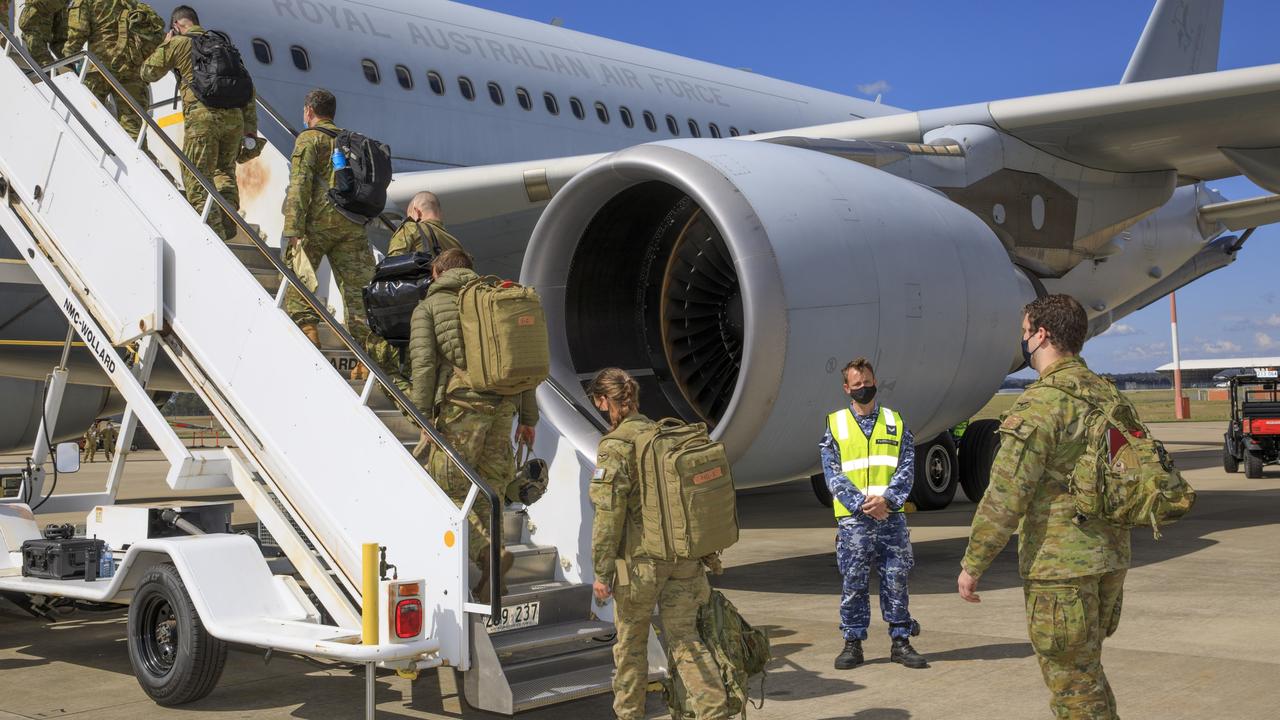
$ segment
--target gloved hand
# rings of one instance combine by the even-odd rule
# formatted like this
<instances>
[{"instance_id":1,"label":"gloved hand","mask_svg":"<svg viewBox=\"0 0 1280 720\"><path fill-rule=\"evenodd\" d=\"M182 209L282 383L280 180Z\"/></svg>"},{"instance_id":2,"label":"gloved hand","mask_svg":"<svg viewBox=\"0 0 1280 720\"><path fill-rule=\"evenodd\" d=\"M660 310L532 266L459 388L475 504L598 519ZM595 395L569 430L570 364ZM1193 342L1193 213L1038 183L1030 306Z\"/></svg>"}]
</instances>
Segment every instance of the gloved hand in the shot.
<instances>
[{"instance_id":1,"label":"gloved hand","mask_svg":"<svg viewBox=\"0 0 1280 720\"><path fill-rule=\"evenodd\" d=\"M242 141L237 157L237 163L245 163L260 156L265 148L266 141L263 137L256 136L245 136ZM246 147L251 143L253 147Z\"/></svg>"}]
</instances>

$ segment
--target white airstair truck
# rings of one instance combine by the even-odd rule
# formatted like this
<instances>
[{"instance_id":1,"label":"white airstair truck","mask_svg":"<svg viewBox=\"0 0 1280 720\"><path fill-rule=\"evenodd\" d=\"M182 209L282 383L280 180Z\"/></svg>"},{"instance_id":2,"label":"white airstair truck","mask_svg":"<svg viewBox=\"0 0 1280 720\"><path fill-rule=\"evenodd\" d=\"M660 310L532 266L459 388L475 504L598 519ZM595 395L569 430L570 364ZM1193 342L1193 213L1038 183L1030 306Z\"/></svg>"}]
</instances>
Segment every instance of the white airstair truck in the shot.
<instances>
[{"instance_id":1,"label":"white airstair truck","mask_svg":"<svg viewBox=\"0 0 1280 720\"><path fill-rule=\"evenodd\" d=\"M44 423L17 498L0 499L0 592L32 609L68 609L81 602L129 604L128 647L134 672L146 693L163 706L196 701L212 691L223 669L228 643L365 665L367 717L372 717L375 669L382 666L407 674L442 665L463 671L465 697L474 707L507 714L610 690L613 607L593 607L590 591L589 518L583 493L599 436L599 420L554 381L539 389L540 402L579 407L571 434L544 428L539 437L540 452L552 461L552 489L537 508L541 532L524 512L513 512L443 439L249 224L239 217L140 105L128 103L145 120L141 138L130 138L81 81L91 68L119 89L119 83L87 50L43 69L2 25L6 52L0 70L0 226L70 323L62 362L49 377ZM276 575L255 538L201 525L199 509L115 506L125 452L118 452L103 493L54 494L58 472L79 461L57 455L52 483L46 490L45 463L73 336L78 336L128 403L118 447L125 451L137 422L146 426L170 465L166 480L174 490L235 486L288 564ZM43 540L35 512L86 511L86 535L110 545L105 571L67 579L25 572L23 543ZM146 381L160 352L168 356L230 434L230 448L187 449L152 402ZM484 602L472 601L466 513L482 494L490 501L493 536L489 567L496 573L503 544L517 556L505 598L495 576ZM316 309L335 341L371 369L369 381L354 389L305 338L281 309L285 288L292 286ZM237 241L221 241L142 149L144 142L175 157L210 194L203 213L226 211L240 226ZM462 509L449 500L405 447L421 427L473 485ZM665 674L664 653L651 633L652 678ZM263 275L283 279L274 297L264 289ZM377 411L371 407L386 394L395 404Z\"/></svg>"}]
</instances>

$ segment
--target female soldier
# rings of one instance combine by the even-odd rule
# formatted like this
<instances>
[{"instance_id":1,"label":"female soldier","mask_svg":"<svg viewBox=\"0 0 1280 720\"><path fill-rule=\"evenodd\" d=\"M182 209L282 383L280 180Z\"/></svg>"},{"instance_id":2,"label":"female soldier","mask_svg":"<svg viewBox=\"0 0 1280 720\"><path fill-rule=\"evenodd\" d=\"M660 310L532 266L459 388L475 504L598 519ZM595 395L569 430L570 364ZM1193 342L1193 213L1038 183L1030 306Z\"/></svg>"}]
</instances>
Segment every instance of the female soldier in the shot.
<instances>
[{"instance_id":1,"label":"female soldier","mask_svg":"<svg viewBox=\"0 0 1280 720\"><path fill-rule=\"evenodd\" d=\"M726 692L713 658L696 631L697 610L709 599L710 587L700 560L665 561L646 557L639 549L641 528L640 503L642 478L636 456L634 438L654 423L638 412L639 384L618 367L600 370L588 390L596 409L607 414L612 430L599 444L597 466L588 492L595 509L593 532L594 595L601 603L614 596L617 642L615 646L614 713L622 720L637 720L645 717L645 696L648 683L647 647L653 608L657 604L670 658L684 684L698 720L728 719Z\"/></svg>"}]
</instances>

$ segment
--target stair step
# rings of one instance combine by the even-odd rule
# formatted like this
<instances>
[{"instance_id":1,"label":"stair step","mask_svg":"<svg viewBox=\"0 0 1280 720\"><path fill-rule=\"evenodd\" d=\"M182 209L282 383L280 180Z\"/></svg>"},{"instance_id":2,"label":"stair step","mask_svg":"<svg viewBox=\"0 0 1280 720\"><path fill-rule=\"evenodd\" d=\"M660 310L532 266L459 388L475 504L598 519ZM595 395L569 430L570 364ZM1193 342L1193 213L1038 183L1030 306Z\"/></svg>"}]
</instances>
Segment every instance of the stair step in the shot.
<instances>
[{"instance_id":1,"label":"stair step","mask_svg":"<svg viewBox=\"0 0 1280 720\"><path fill-rule=\"evenodd\" d=\"M604 667L612 672L614 665L611 643L598 643L576 652L536 658L523 662L508 664L503 663L503 672L512 688L521 683L555 676L576 671Z\"/></svg>"},{"instance_id":2,"label":"stair step","mask_svg":"<svg viewBox=\"0 0 1280 720\"><path fill-rule=\"evenodd\" d=\"M611 661L605 664L573 670L553 675L525 680L511 685L514 710L518 712L609 692L612 688L613 665ZM650 681L660 679L662 675L651 675Z\"/></svg>"},{"instance_id":3,"label":"stair step","mask_svg":"<svg viewBox=\"0 0 1280 720\"><path fill-rule=\"evenodd\" d=\"M615 642L613 624L598 620L579 620L495 634L491 636L491 642L504 667L518 665L536 660L603 648L611 648Z\"/></svg>"},{"instance_id":4,"label":"stair step","mask_svg":"<svg viewBox=\"0 0 1280 720\"><path fill-rule=\"evenodd\" d=\"M503 601L504 606L508 607L527 602L537 601L541 603L539 610L540 627L559 623L585 621L590 617L592 588L587 584L553 580L530 583L508 584L508 592ZM524 630L514 630L495 634L495 639L500 637L504 638L524 632Z\"/></svg>"},{"instance_id":5,"label":"stair step","mask_svg":"<svg viewBox=\"0 0 1280 720\"><path fill-rule=\"evenodd\" d=\"M504 515L503 535L504 545L508 547L512 545L524 542L524 530L527 519L527 514L522 511L517 511L507 510Z\"/></svg>"},{"instance_id":6,"label":"stair step","mask_svg":"<svg viewBox=\"0 0 1280 720\"><path fill-rule=\"evenodd\" d=\"M540 546L521 543L507 546L507 550L515 556L514 563L507 575L507 582L508 586L519 584L552 581L555 577L555 568L558 558L557 549L553 546Z\"/></svg>"}]
</instances>

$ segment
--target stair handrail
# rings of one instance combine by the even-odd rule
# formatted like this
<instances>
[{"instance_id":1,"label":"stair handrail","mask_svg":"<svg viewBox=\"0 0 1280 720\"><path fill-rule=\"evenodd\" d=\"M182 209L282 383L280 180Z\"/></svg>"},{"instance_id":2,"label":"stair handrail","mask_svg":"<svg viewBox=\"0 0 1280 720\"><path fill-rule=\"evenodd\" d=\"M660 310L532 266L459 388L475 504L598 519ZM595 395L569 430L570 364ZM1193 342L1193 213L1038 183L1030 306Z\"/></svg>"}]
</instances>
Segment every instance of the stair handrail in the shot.
<instances>
[{"instance_id":1,"label":"stair handrail","mask_svg":"<svg viewBox=\"0 0 1280 720\"><path fill-rule=\"evenodd\" d=\"M502 600L500 579L504 499L466 462L413 403L319 300L218 191L211 181L200 171L104 64L87 48L51 64L50 69L66 66L83 60L91 65L144 124L140 132L159 138L214 202L252 242L284 278L331 328L346 348L353 353L396 404L415 421L449 460L490 503L489 606L491 616L500 617ZM48 72L12 34L0 23L0 34L18 53L24 64L44 82L105 153L113 157L117 155L54 83Z\"/></svg>"}]
</instances>

